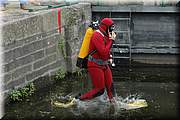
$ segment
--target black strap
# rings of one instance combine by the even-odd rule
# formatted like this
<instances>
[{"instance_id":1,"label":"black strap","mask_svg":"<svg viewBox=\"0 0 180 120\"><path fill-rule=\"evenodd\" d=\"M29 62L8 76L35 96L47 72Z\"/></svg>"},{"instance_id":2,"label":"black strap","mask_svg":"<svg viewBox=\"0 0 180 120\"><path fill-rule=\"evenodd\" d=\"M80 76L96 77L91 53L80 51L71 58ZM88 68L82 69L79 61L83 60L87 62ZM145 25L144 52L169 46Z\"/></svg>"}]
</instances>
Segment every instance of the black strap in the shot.
<instances>
[{"instance_id":1,"label":"black strap","mask_svg":"<svg viewBox=\"0 0 180 120\"><path fill-rule=\"evenodd\" d=\"M92 51L86 56L93 55L97 50L96 49Z\"/></svg>"}]
</instances>

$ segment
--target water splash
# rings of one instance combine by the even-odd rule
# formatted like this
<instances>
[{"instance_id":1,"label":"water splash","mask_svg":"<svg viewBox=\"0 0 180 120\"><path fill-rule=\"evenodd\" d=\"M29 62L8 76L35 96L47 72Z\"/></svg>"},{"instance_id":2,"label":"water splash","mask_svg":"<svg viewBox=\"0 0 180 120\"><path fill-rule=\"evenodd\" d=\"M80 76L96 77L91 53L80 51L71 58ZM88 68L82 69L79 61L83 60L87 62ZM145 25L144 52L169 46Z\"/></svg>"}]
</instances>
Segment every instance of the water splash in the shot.
<instances>
[{"instance_id":1,"label":"water splash","mask_svg":"<svg viewBox=\"0 0 180 120\"><path fill-rule=\"evenodd\" d=\"M116 95L115 100L117 102L113 103L110 103L106 92L104 94L91 100L82 101L78 100L75 100L75 105L71 107L67 108L76 116L84 116L82 115L97 117L104 117L106 118L111 116L115 116L121 113L122 110L130 110L145 107L147 107L147 103L146 100L142 99L142 95L136 94L129 95L125 98ZM62 100L63 99L70 99L74 98L70 95L68 95L64 97L62 96L58 97Z\"/></svg>"}]
</instances>

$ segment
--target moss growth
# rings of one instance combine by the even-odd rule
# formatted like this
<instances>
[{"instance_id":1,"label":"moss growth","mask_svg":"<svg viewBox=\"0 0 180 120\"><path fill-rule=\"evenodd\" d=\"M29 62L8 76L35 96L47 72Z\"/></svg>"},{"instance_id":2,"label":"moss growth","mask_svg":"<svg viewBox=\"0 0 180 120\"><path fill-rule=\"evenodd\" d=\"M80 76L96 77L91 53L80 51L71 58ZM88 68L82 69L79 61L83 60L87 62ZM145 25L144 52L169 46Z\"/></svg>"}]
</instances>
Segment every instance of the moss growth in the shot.
<instances>
[{"instance_id":1,"label":"moss growth","mask_svg":"<svg viewBox=\"0 0 180 120\"><path fill-rule=\"evenodd\" d=\"M66 76L66 72L62 69L61 68L56 72L55 79L56 80L61 80L62 79Z\"/></svg>"},{"instance_id":2,"label":"moss growth","mask_svg":"<svg viewBox=\"0 0 180 120\"><path fill-rule=\"evenodd\" d=\"M77 68L74 73L78 76L76 77L82 77L86 76L87 72L87 70L85 69L81 69Z\"/></svg>"},{"instance_id":3,"label":"moss growth","mask_svg":"<svg viewBox=\"0 0 180 120\"><path fill-rule=\"evenodd\" d=\"M30 83L28 84L22 88L14 89L9 93L9 97L10 101L14 102L18 102L23 100L29 96L30 96L34 93L35 89L35 87L33 83Z\"/></svg>"},{"instance_id":4,"label":"moss growth","mask_svg":"<svg viewBox=\"0 0 180 120\"><path fill-rule=\"evenodd\" d=\"M65 50L65 44L63 43L65 43L63 38L60 38L59 42L58 43L58 47L61 51L64 58L65 60L67 56Z\"/></svg>"}]
</instances>

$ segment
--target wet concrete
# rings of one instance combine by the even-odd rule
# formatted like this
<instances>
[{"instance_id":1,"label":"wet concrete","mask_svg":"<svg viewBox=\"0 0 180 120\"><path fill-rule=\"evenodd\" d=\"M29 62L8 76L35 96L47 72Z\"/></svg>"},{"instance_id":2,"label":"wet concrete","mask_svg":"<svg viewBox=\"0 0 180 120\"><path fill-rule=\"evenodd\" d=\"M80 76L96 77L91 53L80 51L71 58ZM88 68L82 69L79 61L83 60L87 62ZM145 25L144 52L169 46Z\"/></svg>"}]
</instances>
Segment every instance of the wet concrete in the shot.
<instances>
[{"instance_id":1,"label":"wet concrete","mask_svg":"<svg viewBox=\"0 0 180 120\"><path fill-rule=\"evenodd\" d=\"M55 96L64 96L68 94L75 95L79 92L87 91L91 86L83 88L83 82L91 82L85 77L81 77L72 75L67 77L63 80L59 81L53 85L47 88L42 89L37 92L31 97L20 103L6 103L5 110L5 115L3 120L16 119L73 119L90 118L95 119L93 118L112 119L138 119L138 120L142 119L146 120L155 119L177 119L179 110L178 95L178 83L174 79L177 77L169 77L170 81L161 82L163 81L158 81L158 77L148 78L152 81L140 81L131 79L131 80L127 79L126 81L119 76L113 75L117 77L114 82L116 91L118 96L120 96L124 98L132 94L136 94L141 95L141 97L147 101L149 107L132 110L122 110L118 112L119 113L115 115L111 107L105 109L104 113L99 113L97 105L97 108L89 112L88 110L84 111L81 115L76 115L74 111L78 109L70 108L59 108L51 105L51 101L57 97ZM177 69L170 68L168 75L171 76L171 72L175 70L177 74ZM147 74L150 70L145 71L144 71L143 75L148 79ZM160 68L159 74L165 74ZM140 74L142 72L139 67L140 72L136 71L136 74ZM158 69L156 67L157 71L155 72L152 68L151 71L157 73ZM139 77L133 77L137 79Z\"/></svg>"}]
</instances>

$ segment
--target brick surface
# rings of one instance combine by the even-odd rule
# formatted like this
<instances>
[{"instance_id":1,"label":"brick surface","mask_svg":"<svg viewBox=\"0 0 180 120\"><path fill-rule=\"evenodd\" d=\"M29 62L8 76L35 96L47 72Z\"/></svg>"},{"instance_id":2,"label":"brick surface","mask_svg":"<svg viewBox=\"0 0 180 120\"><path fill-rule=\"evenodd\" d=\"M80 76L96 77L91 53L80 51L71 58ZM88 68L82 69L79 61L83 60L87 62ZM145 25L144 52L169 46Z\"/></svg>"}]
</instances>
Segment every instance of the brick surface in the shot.
<instances>
[{"instance_id":1,"label":"brick surface","mask_svg":"<svg viewBox=\"0 0 180 120\"><path fill-rule=\"evenodd\" d=\"M2 42L8 42L8 43L16 41L30 36L34 34L35 33L43 32L42 31L42 18L38 15L36 16L32 16L27 19L22 19L18 21L13 22L9 22L9 24L4 25L2 29L3 29L2 33L3 39L4 41Z\"/></svg>"},{"instance_id":2,"label":"brick surface","mask_svg":"<svg viewBox=\"0 0 180 120\"><path fill-rule=\"evenodd\" d=\"M49 64L45 66L40 69L35 70L30 73L26 75L26 80L29 81L34 80L32 79L37 79L37 78L42 76L43 74L48 72L49 71L53 69L56 69L62 66L61 63L62 65L62 61L60 60L58 61L57 61L53 63Z\"/></svg>"},{"instance_id":3,"label":"brick surface","mask_svg":"<svg viewBox=\"0 0 180 120\"><path fill-rule=\"evenodd\" d=\"M14 57L13 51L11 50L3 53L4 57L4 63L8 63L12 61Z\"/></svg>"},{"instance_id":4,"label":"brick surface","mask_svg":"<svg viewBox=\"0 0 180 120\"><path fill-rule=\"evenodd\" d=\"M10 82L4 86L4 90L8 90L16 88L16 86L23 85L25 82L25 77L21 77L23 78L19 78Z\"/></svg>"},{"instance_id":5,"label":"brick surface","mask_svg":"<svg viewBox=\"0 0 180 120\"><path fill-rule=\"evenodd\" d=\"M45 53L47 55L54 53L56 53L57 47L57 45L53 45L53 46L46 48Z\"/></svg>"},{"instance_id":6,"label":"brick surface","mask_svg":"<svg viewBox=\"0 0 180 120\"><path fill-rule=\"evenodd\" d=\"M5 73L4 80L6 91L10 89L18 86L22 86L30 81L43 79L44 76L54 75L61 67L66 73L68 68L70 72L71 71L75 70L75 65L76 59L81 43L84 36L87 25L90 23L91 15L91 8L90 4L75 4L77 5L68 6L61 8L61 33L59 33L58 28L57 15L57 11L51 10L42 12L38 14L12 22L8 23L2 27L3 31L2 35L3 37L3 52L4 58L3 69ZM76 57L71 57L75 55Z\"/></svg>"},{"instance_id":7,"label":"brick surface","mask_svg":"<svg viewBox=\"0 0 180 120\"><path fill-rule=\"evenodd\" d=\"M10 73L6 74L4 74L3 79L4 84L8 84L7 83L12 80L12 74Z\"/></svg>"},{"instance_id":8,"label":"brick surface","mask_svg":"<svg viewBox=\"0 0 180 120\"><path fill-rule=\"evenodd\" d=\"M54 54L49 56L48 56L38 61L33 64L33 68L34 70L39 68L43 66L47 66L46 65L51 63L57 60L56 59L57 57L56 56L58 55Z\"/></svg>"},{"instance_id":9,"label":"brick surface","mask_svg":"<svg viewBox=\"0 0 180 120\"><path fill-rule=\"evenodd\" d=\"M18 77L23 76L25 76L25 74L32 71L32 65L30 65L32 64L28 65L18 68L16 71L12 72L12 80L13 80Z\"/></svg>"},{"instance_id":10,"label":"brick surface","mask_svg":"<svg viewBox=\"0 0 180 120\"><path fill-rule=\"evenodd\" d=\"M4 72L8 72L13 70L18 67L21 66L31 63L34 61L35 61L42 58L43 56L44 58L44 50L41 50L37 52L26 56L22 57L18 59L16 59L9 63L5 64L4 71Z\"/></svg>"}]
</instances>

